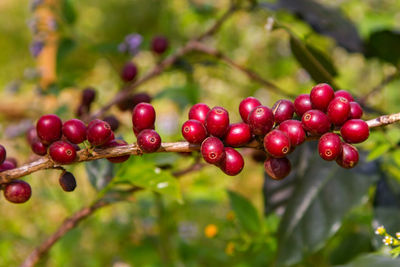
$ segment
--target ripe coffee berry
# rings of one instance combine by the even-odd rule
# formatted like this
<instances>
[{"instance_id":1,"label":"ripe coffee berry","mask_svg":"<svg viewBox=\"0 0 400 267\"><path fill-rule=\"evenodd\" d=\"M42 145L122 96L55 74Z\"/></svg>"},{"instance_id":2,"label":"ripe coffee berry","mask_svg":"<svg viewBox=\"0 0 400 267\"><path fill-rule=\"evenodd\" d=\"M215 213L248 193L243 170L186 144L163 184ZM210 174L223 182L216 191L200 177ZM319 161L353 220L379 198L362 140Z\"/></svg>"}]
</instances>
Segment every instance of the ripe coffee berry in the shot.
<instances>
[{"instance_id":1,"label":"ripe coffee berry","mask_svg":"<svg viewBox=\"0 0 400 267\"><path fill-rule=\"evenodd\" d=\"M291 164L289 160L286 157L282 158L277 158L269 157L265 160L264 164L264 168L266 172L272 179L276 180L280 180L284 178L290 173L291 169Z\"/></svg>"},{"instance_id":2,"label":"ripe coffee berry","mask_svg":"<svg viewBox=\"0 0 400 267\"><path fill-rule=\"evenodd\" d=\"M146 103L151 103L151 96L146 93L138 93L136 94L127 96L121 101L117 104L118 108L122 111L133 110L134 107L138 104L143 102Z\"/></svg>"},{"instance_id":3,"label":"ripe coffee berry","mask_svg":"<svg viewBox=\"0 0 400 267\"><path fill-rule=\"evenodd\" d=\"M138 134L137 139L138 145L142 151L149 153L157 151L160 148L161 144L161 138L158 133L154 130L150 129L145 129Z\"/></svg>"},{"instance_id":4,"label":"ripe coffee berry","mask_svg":"<svg viewBox=\"0 0 400 267\"><path fill-rule=\"evenodd\" d=\"M239 174L242 170L244 166L244 160L242 156L239 152L234 149L230 147L226 147L225 150L225 155L222 159L218 165L223 172L228 175L233 176Z\"/></svg>"},{"instance_id":5,"label":"ripe coffee berry","mask_svg":"<svg viewBox=\"0 0 400 267\"><path fill-rule=\"evenodd\" d=\"M210 110L209 106L206 106L208 105L202 103L198 103L198 104L193 105L189 111L188 116L190 121L191 120L195 120L199 121L204 125L205 125L206 117L208 113Z\"/></svg>"},{"instance_id":6,"label":"ripe coffee berry","mask_svg":"<svg viewBox=\"0 0 400 267\"><path fill-rule=\"evenodd\" d=\"M133 81L136 76L138 71L136 66L133 62L129 62L125 64L121 72L121 77L123 81L128 82Z\"/></svg>"},{"instance_id":7,"label":"ripe coffee berry","mask_svg":"<svg viewBox=\"0 0 400 267\"><path fill-rule=\"evenodd\" d=\"M201 144L203 141L207 136L207 132L205 127L200 121L194 120L187 120L182 126L182 136L190 143L197 144Z\"/></svg>"},{"instance_id":8,"label":"ripe coffee berry","mask_svg":"<svg viewBox=\"0 0 400 267\"><path fill-rule=\"evenodd\" d=\"M119 123L120 124L118 119L114 116L112 115L110 115L105 117L104 116L103 121L107 122L110 126L112 131L116 131L119 127Z\"/></svg>"},{"instance_id":9,"label":"ripe coffee berry","mask_svg":"<svg viewBox=\"0 0 400 267\"><path fill-rule=\"evenodd\" d=\"M11 161L6 159L1 165L0 163L0 172L16 168L16 164Z\"/></svg>"},{"instance_id":10,"label":"ripe coffee berry","mask_svg":"<svg viewBox=\"0 0 400 267\"><path fill-rule=\"evenodd\" d=\"M36 128L35 126L31 126L27 131L25 135L26 137L27 142L30 144L31 144L38 139Z\"/></svg>"},{"instance_id":11,"label":"ripe coffee berry","mask_svg":"<svg viewBox=\"0 0 400 267\"><path fill-rule=\"evenodd\" d=\"M61 119L57 116L53 114L52 114L41 116L37 123L36 128L38 137L42 140L43 143L48 144L49 144L60 139L62 135L62 123Z\"/></svg>"},{"instance_id":12,"label":"ripe coffee berry","mask_svg":"<svg viewBox=\"0 0 400 267\"><path fill-rule=\"evenodd\" d=\"M4 146L0 145L0 164L1 164L5 161L6 157L6 150Z\"/></svg>"},{"instance_id":13,"label":"ripe coffee berry","mask_svg":"<svg viewBox=\"0 0 400 267\"><path fill-rule=\"evenodd\" d=\"M268 133L264 138L264 147L267 153L273 157L280 158L284 157L285 156L290 152L291 146L289 137L283 132L279 130L275 129Z\"/></svg>"},{"instance_id":14,"label":"ripe coffee berry","mask_svg":"<svg viewBox=\"0 0 400 267\"><path fill-rule=\"evenodd\" d=\"M8 157L3 163L6 162L10 162L12 164L13 168L16 168L18 164L16 159L12 157Z\"/></svg>"},{"instance_id":15,"label":"ripe coffee berry","mask_svg":"<svg viewBox=\"0 0 400 267\"><path fill-rule=\"evenodd\" d=\"M290 140L291 146L293 148L301 144L305 141L306 135L304 130L300 121L294 120L286 120L279 125L278 129L283 132L288 136Z\"/></svg>"},{"instance_id":16,"label":"ripe coffee berry","mask_svg":"<svg viewBox=\"0 0 400 267\"><path fill-rule=\"evenodd\" d=\"M298 96L297 96L294 102L294 106L296 114L300 117L307 111L312 109L312 106L309 94L302 94Z\"/></svg>"},{"instance_id":17,"label":"ripe coffee berry","mask_svg":"<svg viewBox=\"0 0 400 267\"><path fill-rule=\"evenodd\" d=\"M47 154L47 146L45 145L37 138L36 140L31 143L31 148L34 153L38 155L42 156Z\"/></svg>"},{"instance_id":18,"label":"ripe coffee berry","mask_svg":"<svg viewBox=\"0 0 400 267\"><path fill-rule=\"evenodd\" d=\"M312 135L321 135L329 131L331 126L331 122L326 114L319 110L310 110L303 114L302 119L302 125L304 129Z\"/></svg>"},{"instance_id":19,"label":"ripe coffee berry","mask_svg":"<svg viewBox=\"0 0 400 267\"><path fill-rule=\"evenodd\" d=\"M75 144L79 144L86 140L86 130L87 130L85 125L81 120L77 119L73 119L66 121L63 125L62 130L63 134L67 139L70 142Z\"/></svg>"},{"instance_id":20,"label":"ripe coffee berry","mask_svg":"<svg viewBox=\"0 0 400 267\"><path fill-rule=\"evenodd\" d=\"M120 146L124 146L128 144L126 141L118 139L115 139L110 141L103 147L105 148L116 147ZM130 155L123 155L125 156L120 156L107 158L107 160L113 163L121 163L129 159Z\"/></svg>"},{"instance_id":21,"label":"ripe coffee berry","mask_svg":"<svg viewBox=\"0 0 400 267\"><path fill-rule=\"evenodd\" d=\"M76 157L76 151L74 147L75 146L73 146L67 142L63 141L58 141L53 143L52 143L49 148L49 154L53 161L60 164L68 164L73 163Z\"/></svg>"},{"instance_id":22,"label":"ripe coffee berry","mask_svg":"<svg viewBox=\"0 0 400 267\"><path fill-rule=\"evenodd\" d=\"M234 147L238 147L244 145L250 141L252 137L252 134L249 125L245 123L235 123L230 125L224 139L226 145Z\"/></svg>"},{"instance_id":23,"label":"ripe coffee berry","mask_svg":"<svg viewBox=\"0 0 400 267\"><path fill-rule=\"evenodd\" d=\"M294 104L291 101L284 99L283 100L279 100L273 105L272 110L274 117L275 122L278 124L282 123L283 121L288 120L292 118L295 110L294 108Z\"/></svg>"},{"instance_id":24,"label":"ripe coffee berry","mask_svg":"<svg viewBox=\"0 0 400 267\"><path fill-rule=\"evenodd\" d=\"M222 160L225 155L224 149L224 145L220 139L215 137L207 137L203 142L200 149L203 157L205 161L211 164L217 164Z\"/></svg>"},{"instance_id":25,"label":"ripe coffee berry","mask_svg":"<svg viewBox=\"0 0 400 267\"><path fill-rule=\"evenodd\" d=\"M330 103L328 107L327 114L331 122L335 125L339 126L346 122L349 116L350 112L350 104L348 100L346 98L342 97L335 97Z\"/></svg>"},{"instance_id":26,"label":"ripe coffee berry","mask_svg":"<svg viewBox=\"0 0 400 267\"><path fill-rule=\"evenodd\" d=\"M260 101L257 99L253 97L248 97L246 98L240 102L239 107L239 112L241 117L244 122L248 123L248 117L251 111L258 106L262 105Z\"/></svg>"},{"instance_id":27,"label":"ripe coffee berry","mask_svg":"<svg viewBox=\"0 0 400 267\"><path fill-rule=\"evenodd\" d=\"M361 119L362 115L363 115L363 111L360 105L356 102L350 102L350 111L349 118L352 119Z\"/></svg>"},{"instance_id":28,"label":"ripe coffee berry","mask_svg":"<svg viewBox=\"0 0 400 267\"><path fill-rule=\"evenodd\" d=\"M90 106L93 101L95 100L96 92L94 89L89 87L89 88L84 89L82 93L82 97L81 101L82 105L86 106Z\"/></svg>"},{"instance_id":29,"label":"ripe coffee berry","mask_svg":"<svg viewBox=\"0 0 400 267\"><path fill-rule=\"evenodd\" d=\"M139 132L145 129L154 129L154 125L156 117L155 109L154 108L151 104L147 103L141 103L137 105L136 105L134 109L133 108L132 119L133 128L138 132Z\"/></svg>"},{"instance_id":30,"label":"ripe coffee berry","mask_svg":"<svg viewBox=\"0 0 400 267\"><path fill-rule=\"evenodd\" d=\"M59 183L62 188L65 192L70 192L74 191L77 185L76 180L74 176L71 172L64 172L60 175L59 179Z\"/></svg>"},{"instance_id":31,"label":"ripe coffee berry","mask_svg":"<svg viewBox=\"0 0 400 267\"><path fill-rule=\"evenodd\" d=\"M104 144L108 141L109 141L111 136L112 132L110 125L106 122L102 121L97 121L94 123L89 124L88 128L87 129L87 139L90 143L91 145L96 146L100 146Z\"/></svg>"},{"instance_id":32,"label":"ripe coffee berry","mask_svg":"<svg viewBox=\"0 0 400 267\"><path fill-rule=\"evenodd\" d=\"M250 127L252 132L256 135L263 136L269 132L272 128L274 123L274 117L272 111L268 107L260 105L255 108L249 113L247 121Z\"/></svg>"},{"instance_id":33,"label":"ripe coffee berry","mask_svg":"<svg viewBox=\"0 0 400 267\"><path fill-rule=\"evenodd\" d=\"M161 54L165 52L168 48L169 43L167 38L163 36L156 36L152 39L151 46L152 51L158 54Z\"/></svg>"},{"instance_id":34,"label":"ripe coffee berry","mask_svg":"<svg viewBox=\"0 0 400 267\"><path fill-rule=\"evenodd\" d=\"M369 136L369 129L368 124L364 121L360 119L351 119L346 122L341 128L340 132L342 136L343 140L349 143L360 143L366 140Z\"/></svg>"},{"instance_id":35,"label":"ripe coffee berry","mask_svg":"<svg viewBox=\"0 0 400 267\"><path fill-rule=\"evenodd\" d=\"M209 111L206 117L206 121L205 125L208 133L215 136L219 137L223 137L227 131L229 126L229 113L222 107L215 107Z\"/></svg>"},{"instance_id":36,"label":"ripe coffee berry","mask_svg":"<svg viewBox=\"0 0 400 267\"><path fill-rule=\"evenodd\" d=\"M341 153L342 147L340 138L337 134L333 133L326 133L320 137L318 145L319 155L320 155L322 159L329 161L335 160L339 155Z\"/></svg>"},{"instance_id":37,"label":"ripe coffee berry","mask_svg":"<svg viewBox=\"0 0 400 267\"><path fill-rule=\"evenodd\" d=\"M354 101L354 99L352 95L347 91L343 90L339 90L335 92L335 97L343 97L347 99L349 103L350 102Z\"/></svg>"},{"instance_id":38,"label":"ripe coffee berry","mask_svg":"<svg viewBox=\"0 0 400 267\"><path fill-rule=\"evenodd\" d=\"M357 164L359 159L359 155L358 151L355 147L351 145L346 143L342 143L342 150L336 160L337 164L342 167L347 169L355 167Z\"/></svg>"},{"instance_id":39,"label":"ripe coffee berry","mask_svg":"<svg viewBox=\"0 0 400 267\"><path fill-rule=\"evenodd\" d=\"M313 109L317 109L322 111L326 111L330 102L334 97L334 90L327 84L323 83L317 85L313 87L310 93L310 98L312 105Z\"/></svg>"},{"instance_id":40,"label":"ripe coffee berry","mask_svg":"<svg viewBox=\"0 0 400 267\"><path fill-rule=\"evenodd\" d=\"M31 196L31 189L30 185L26 182L21 180L15 180L5 185L4 191L4 198L11 202L18 204L23 203L29 200Z\"/></svg>"}]
</instances>

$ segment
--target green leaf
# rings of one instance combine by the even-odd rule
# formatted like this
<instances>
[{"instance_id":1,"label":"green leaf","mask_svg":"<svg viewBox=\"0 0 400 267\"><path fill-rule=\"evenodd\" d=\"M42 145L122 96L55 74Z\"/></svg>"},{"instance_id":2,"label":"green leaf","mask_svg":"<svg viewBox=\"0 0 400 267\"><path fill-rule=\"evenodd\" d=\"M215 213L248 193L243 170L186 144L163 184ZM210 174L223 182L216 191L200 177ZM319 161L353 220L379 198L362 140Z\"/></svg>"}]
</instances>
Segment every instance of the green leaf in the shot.
<instances>
[{"instance_id":1,"label":"green leaf","mask_svg":"<svg viewBox=\"0 0 400 267\"><path fill-rule=\"evenodd\" d=\"M368 163L360 162L358 166L352 170L343 169L332 163L321 160L317 155L309 159L309 166L303 177L297 177L299 182L293 194L288 203L278 231L278 253L277 262L279 266L295 264L303 259L303 257L322 248L325 243L340 228L344 215L355 206L360 204L365 197L371 184L378 179L377 169L374 163Z\"/></svg>"},{"instance_id":2,"label":"green leaf","mask_svg":"<svg viewBox=\"0 0 400 267\"><path fill-rule=\"evenodd\" d=\"M57 52L56 63L57 61L57 70L61 70L60 69L63 63L63 61L68 55L76 46L76 42L73 39L69 38L64 38L60 40L59 45Z\"/></svg>"},{"instance_id":3,"label":"green leaf","mask_svg":"<svg viewBox=\"0 0 400 267\"><path fill-rule=\"evenodd\" d=\"M127 184L136 186L171 197L181 202L182 198L178 180L169 172L156 167L152 161L148 161L143 157L132 157L123 164L112 181L101 193L102 196L108 191L120 184Z\"/></svg>"},{"instance_id":4,"label":"green leaf","mask_svg":"<svg viewBox=\"0 0 400 267\"><path fill-rule=\"evenodd\" d=\"M110 181L113 177L114 169L114 164L105 159L99 159L101 160L90 161L85 163L86 173L87 171L89 181L93 187L97 190L100 190L104 188Z\"/></svg>"},{"instance_id":5,"label":"green leaf","mask_svg":"<svg viewBox=\"0 0 400 267\"><path fill-rule=\"evenodd\" d=\"M387 152L392 146L391 144L387 143L382 143L384 144L379 144L373 149L372 149L368 155L367 160L370 161L374 160L378 158Z\"/></svg>"},{"instance_id":6,"label":"green leaf","mask_svg":"<svg viewBox=\"0 0 400 267\"><path fill-rule=\"evenodd\" d=\"M240 225L244 230L250 234L256 234L262 232L261 222L256 209L252 204L252 203L242 196L232 191L228 191L229 198L230 200L231 206L238 220Z\"/></svg>"},{"instance_id":7,"label":"green leaf","mask_svg":"<svg viewBox=\"0 0 400 267\"><path fill-rule=\"evenodd\" d=\"M69 24L73 24L76 20L76 13L72 3L72 0L63 0L62 3L62 16L67 23Z\"/></svg>"},{"instance_id":8,"label":"green leaf","mask_svg":"<svg viewBox=\"0 0 400 267\"><path fill-rule=\"evenodd\" d=\"M336 265L336 267L375 267L379 266L390 267L396 267L400 266L400 259L394 259L390 257L382 255L374 254L366 254L364 255L356 258L356 259L349 263L345 265Z\"/></svg>"},{"instance_id":9,"label":"green leaf","mask_svg":"<svg viewBox=\"0 0 400 267\"><path fill-rule=\"evenodd\" d=\"M180 87L175 87L167 88L162 91L155 96L154 98L168 98L174 101L178 104L181 109L185 108L186 106L190 104L192 105L196 104L199 100L199 89L196 83L189 83L184 86Z\"/></svg>"},{"instance_id":10,"label":"green leaf","mask_svg":"<svg viewBox=\"0 0 400 267\"><path fill-rule=\"evenodd\" d=\"M400 59L400 51L398 48L400 45L400 33L386 29L384 30L378 31L371 34L365 44L366 48L366 57L376 57L384 61L397 65Z\"/></svg>"}]
</instances>

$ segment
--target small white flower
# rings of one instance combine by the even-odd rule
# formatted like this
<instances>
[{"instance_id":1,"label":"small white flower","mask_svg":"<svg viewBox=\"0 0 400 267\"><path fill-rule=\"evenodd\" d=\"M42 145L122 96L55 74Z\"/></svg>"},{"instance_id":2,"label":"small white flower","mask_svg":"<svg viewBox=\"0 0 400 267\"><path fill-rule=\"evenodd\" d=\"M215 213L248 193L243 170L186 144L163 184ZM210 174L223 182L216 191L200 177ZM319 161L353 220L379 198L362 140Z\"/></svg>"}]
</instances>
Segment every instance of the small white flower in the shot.
<instances>
[{"instance_id":1,"label":"small white flower","mask_svg":"<svg viewBox=\"0 0 400 267\"><path fill-rule=\"evenodd\" d=\"M383 243L388 246L392 244L393 243L393 239L391 237L387 236L383 239Z\"/></svg>"},{"instance_id":2,"label":"small white flower","mask_svg":"<svg viewBox=\"0 0 400 267\"><path fill-rule=\"evenodd\" d=\"M399 239L400 239L400 232L397 232L396 234L396 238Z\"/></svg>"},{"instance_id":3,"label":"small white flower","mask_svg":"<svg viewBox=\"0 0 400 267\"><path fill-rule=\"evenodd\" d=\"M382 225L377 228L376 229L375 234L380 235L382 235L386 232L384 226Z\"/></svg>"}]
</instances>

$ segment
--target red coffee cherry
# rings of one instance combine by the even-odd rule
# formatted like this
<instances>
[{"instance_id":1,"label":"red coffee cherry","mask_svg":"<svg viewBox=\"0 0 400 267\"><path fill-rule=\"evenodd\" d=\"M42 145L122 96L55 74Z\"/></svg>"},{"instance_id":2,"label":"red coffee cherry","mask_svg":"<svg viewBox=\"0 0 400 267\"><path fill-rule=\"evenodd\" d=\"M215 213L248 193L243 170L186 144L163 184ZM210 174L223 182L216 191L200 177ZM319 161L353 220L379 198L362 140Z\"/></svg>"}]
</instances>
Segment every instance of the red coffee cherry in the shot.
<instances>
[{"instance_id":1,"label":"red coffee cherry","mask_svg":"<svg viewBox=\"0 0 400 267\"><path fill-rule=\"evenodd\" d=\"M128 144L126 141L119 139L115 139L110 141L103 147L105 148L109 148L113 147L124 146ZM124 162L129 159L130 155L125 155L123 156L111 157L107 158L107 160L113 163L120 163Z\"/></svg>"},{"instance_id":2,"label":"red coffee cherry","mask_svg":"<svg viewBox=\"0 0 400 267\"><path fill-rule=\"evenodd\" d=\"M360 143L366 140L369 136L369 129L368 124L364 121L360 119L351 119L346 122L342 127L340 131L340 132L342 136L343 140L349 143Z\"/></svg>"},{"instance_id":3,"label":"red coffee cherry","mask_svg":"<svg viewBox=\"0 0 400 267\"><path fill-rule=\"evenodd\" d=\"M256 135L263 136L269 132L272 128L274 123L274 117L272 111L268 107L264 106L258 106L252 110L249 114L247 120L252 132Z\"/></svg>"},{"instance_id":4,"label":"red coffee cherry","mask_svg":"<svg viewBox=\"0 0 400 267\"><path fill-rule=\"evenodd\" d=\"M62 188L65 192L70 192L74 191L77 185L76 180L74 176L71 172L67 172L67 171L61 174L59 178L59 183Z\"/></svg>"},{"instance_id":5,"label":"red coffee cherry","mask_svg":"<svg viewBox=\"0 0 400 267\"><path fill-rule=\"evenodd\" d=\"M13 162L7 159L1 164L0 165L0 172L5 171L16 168L16 164Z\"/></svg>"},{"instance_id":6,"label":"red coffee cherry","mask_svg":"<svg viewBox=\"0 0 400 267\"><path fill-rule=\"evenodd\" d=\"M6 150L4 146L0 145L0 164L1 164L5 161L6 157Z\"/></svg>"},{"instance_id":7,"label":"red coffee cherry","mask_svg":"<svg viewBox=\"0 0 400 267\"><path fill-rule=\"evenodd\" d=\"M48 144L49 144L60 139L62 135L62 123L61 119L57 116L53 114L49 114L41 117L40 118L37 123L36 128L38 137L42 140L43 143Z\"/></svg>"},{"instance_id":8,"label":"red coffee cherry","mask_svg":"<svg viewBox=\"0 0 400 267\"><path fill-rule=\"evenodd\" d=\"M201 144L203 141L207 136L207 132L205 127L200 121L196 120L187 120L182 126L182 136L190 143L197 144Z\"/></svg>"},{"instance_id":9,"label":"red coffee cherry","mask_svg":"<svg viewBox=\"0 0 400 267\"><path fill-rule=\"evenodd\" d=\"M200 148L203 157L205 161L211 164L217 164L222 160L225 155L224 149L224 145L220 139L215 137L209 137L205 139L201 145L201 150Z\"/></svg>"},{"instance_id":10,"label":"red coffee cherry","mask_svg":"<svg viewBox=\"0 0 400 267\"><path fill-rule=\"evenodd\" d=\"M313 109L317 109L322 111L326 111L330 102L334 97L334 91L331 86L325 83L323 83L317 85L313 87L310 93L310 98L312 105Z\"/></svg>"},{"instance_id":11,"label":"red coffee cherry","mask_svg":"<svg viewBox=\"0 0 400 267\"><path fill-rule=\"evenodd\" d=\"M251 111L255 108L262 105L260 101L257 99L253 97L248 97L246 98L240 102L239 107L239 112L242 119L245 123L248 123L248 117Z\"/></svg>"},{"instance_id":12,"label":"red coffee cherry","mask_svg":"<svg viewBox=\"0 0 400 267\"><path fill-rule=\"evenodd\" d=\"M333 124L338 126L343 124L344 123L345 123L349 116L350 112L350 104L348 100L346 98L342 97L335 97L330 103L328 107L327 114L330 120Z\"/></svg>"},{"instance_id":13,"label":"red coffee cherry","mask_svg":"<svg viewBox=\"0 0 400 267\"><path fill-rule=\"evenodd\" d=\"M280 180L284 178L290 173L291 169L291 164L289 160L285 157L281 158L277 158L269 157L265 160L264 164L264 168L266 172L272 179L276 180Z\"/></svg>"},{"instance_id":14,"label":"red coffee cherry","mask_svg":"<svg viewBox=\"0 0 400 267\"><path fill-rule=\"evenodd\" d=\"M302 125L304 129L312 135L321 135L329 131L331 126L331 122L326 114L319 110L310 110L303 114L302 119Z\"/></svg>"},{"instance_id":15,"label":"red coffee cherry","mask_svg":"<svg viewBox=\"0 0 400 267\"><path fill-rule=\"evenodd\" d=\"M152 51L158 54L162 54L168 49L169 43L167 38L163 36L156 36L152 39L151 46Z\"/></svg>"},{"instance_id":16,"label":"red coffee cherry","mask_svg":"<svg viewBox=\"0 0 400 267\"><path fill-rule=\"evenodd\" d=\"M268 133L264 138L264 147L267 153L273 157L277 158L281 158L285 156L290 152L291 146L289 137L283 132L279 130L275 129Z\"/></svg>"},{"instance_id":17,"label":"red coffee cherry","mask_svg":"<svg viewBox=\"0 0 400 267\"><path fill-rule=\"evenodd\" d=\"M5 185L4 191L4 195L5 199L13 203L19 204L28 201L30 198L32 193L30 185L26 182L22 180L15 180Z\"/></svg>"},{"instance_id":18,"label":"red coffee cherry","mask_svg":"<svg viewBox=\"0 0 400 267\"><path fill-rule=\"evenodd\" d=\"M91 104L95 99L96 95L96 91L92 88L88 87L82 91L82 97L81 102L83 106L90 106Z\"/></svg>"},{"instance_id":19,"label":"red coffee cherry","mask_svg":"<svg viewBox=\"0 0 400 267\"><path fill-rule=\"evenodd\" d=\"M52 143L49 148L49 154L53 161L60 164L68 164L73 163L76 157L76 151L74 147L75 146L73 146L67 142L63 141L58 141L53 143Z\"/></svg>"},{"instance_id":20,"label":"red coffee cherry","mask_svg":"<svg viewBox=\"0 0 400 267\"><path fill-rule=\"evenodd\" d=\"M5 158L7 159L2 163L6 162L10 162L13 166L13 168L16 168L18 164L16 159L12 157L7 157L9 158Z\"/></svg>"},{"instance_id":21,"label":"red coffee cherry","mask_svg":"<svg viewBox=\"0 0 400 267\"><path fill-rule=\"evenodd\" d=\"M251 140L252 136L249 124L243 123L234 123L229 126L228 131L226 135L224 140L225 142L228 146L237 147L247 144L250 140Z\"/></svg>"},{"instance_id":22,"label":"red coffee cherry","mask_svg":"<svg viewBox=\"0 0 400 267\"><path fill-rule=\"evenodd\" d=\"M121 101L117 104L118 108L122 111L133 110L135 106L142 102L147 103L151 103L151 96L146 93L138 93L136 94L127 96Z\"/></svg>"},{"instance_id":23,"label":"red coffee cherry","mask_svg":"<svg viewBox=\"0 0 400 267\"><path fill-rule=\"evenodd\" d=\"M352 119L361 119L362 115L363 115L363 111L360 105L356 102L350 102L350 113L349 118Z\"/></svg>"},{"instance_id":24,"label":"red coffee cherry","mask_svg":"<svg viewBox=\"0 0 400 267\"><path fill-rule=\"evenodd\" d=\"M279 124L286 120L292 119L295 109L294 110L294 105L291 101L284 99L280 100L279 100L273 105L272 110L274 117L275 122L278 124Z\"/></svg>"},{"instance_id":25,"label":"red coffee cherry","mask_svg":"<svg viewBox=\"0 0 400 267\"><path fill-rule=\"evenodd\" d=\"M219 137L223 137L227 131L229 126L229 114L227 110L222 107L215 107L209 111L206 117L206 121L205 125L208 133L215 136Z\"/></svg>"},{"instance_id":26,"label":"red coffee cherry","mask_svg":"<svg viewBox=\"0 0 400 267\"><path fill-rule=\"evenodd\" d=\"M29 144L31 144L37 140L35 139L38 139L36 128L35 126L31 126L27 131L25 137L26 135L26 139Z\"/></svg>"},{"instance_id":27,"label":"red coffee cherry","mask_svg":"<svg viewBox=\"0 0 400 267\"><path fill-rule=\"evenodd\" d=\"M351 145L346 143L342 143L342 150L336 160L337 164L342 167L348 169L352 168L356 166L359 160L359 155L358 151L355 147Z\"/></svg>"},{"instance_id":28,"label":"red coffee cherry","mask_svg":"<svg viewBox=\"0 0 400 267\"><path fill-rule=\"evenodd\" d=\"M154 129L154 125L156 117L156 113L154 108L151 104L147 103L141 103L137 105L136 105L134 109L133 108L132 118L132 122L133 126L137 132L139 132L145 129Z\"/></svg>"},{"instance_id":29,"label":"red coffee cherry","mask_svg":"<svg viewBox=\"0 0 400 267\"><path fill-rule=\"evenodd\" d=\"M134 80L137 75L138 71L136 66L133 62L129 62L125 64L121 72L121 76L122 80L126 82L130 82L130 81Z\"/></svg>"},{"instance_id":30,"label":"red coffee cherry","mask_svg":"<svg viewBox=\"0 0 400 267\"><path fill-rule=\"evenodd\" d=\"M87 139L90 143L91 145L96 146L100 146L104 144L111 139L110 138L110 137L112 133L111 128L109 124L103 121L97 121L93 123L90 123L87 129Z\"/></svg>"},{"instance_id":31,"label":"red coffee cherry","mask_svg":"<svg viewBox=\"0 0 400 267\"><path fill-rule=\"evenodd\" d=\"M312 106L309 94L302 94L298 96L297 96L294 102L294 106L296 114L300 117L307 111L312 109Z\"/></svg>"},{"instance_id":32,"label":"red coffee cherry","mask_svg":"<svg viewBox=\"0 0 400 267\"><path fill-rule=\"evenodd\" d=\"M139 148L145 152L150 153L157 151L160 148L161 144L161 138L158 133L154 130L150 129L145 129L140 132L137 137L137 141Z\"/></svg>"},{"instance_id":33,"label":"red coffee cherry","mask_svg":"<svg viewBox=\"0 0 400 267\"><path fill-rule=\"evenodd\" d=\"M199 121L204 125L205 125L206 117L210 109L208 105L202 103L198 103L194 105L193 105L189 111L188 116L190 121L191 120L195 120Z\"/></svg>"},{"instance_id":34,"label":"red coffee cherry","mask_svg":"<svg viewBox=\"0 0 400 267\"><path fill-rule=\"evenodd\" d=\"M290 140L291 145L292 149L301 144L305 141L306 135L301 122L296 120L286 120L279 125L278 130L282 131L283 132L288 136Z\"/></svg>"},{"instance_id":35,"label":"red coffee cherry","mask_svg":"<svg viewBox=\"0 0 400 267\"><path fill-rule=\"evenodd\" d=\"M47 146L45 145L37 138L36 140L31 143L31 148L34 153L38 155L42 156L47 154Z\"/></svg>"},{"instance_id":36,"label":"red coffee cherry","mask_svg":"<svg viewBox=\"0 0 400 267\"><path fill-rule=\"evenodd\" d=\"M339 136L337 134L333 133L326 133L320 137L318 145L319 155L320 155L322 159L329 161L335 160L339 155L341 153L342 147L342 143Z\"/></svg>"},{"instance_id":37,"label":"red coffee cherry","mask_svg":"<svg viewBox=\"0 0 400 267\"><path fill-rule=\"evenodd\" d=\"M244 166L244 160L242 156L239 152L234 149L230 147L226 147L225 150L225 155L222 159L218 165L223 172L228 175L233 176L239 174L242 170Z\"/></svg>"},{"instance_id":38,"label":"red coffee cherry","mask_svg":"<svg viewBox=\"0 0 400 267\"><path fill-rule=\"evenodd\" d=\"M63 134L67 139L70 142L75 144L79 144L86 140L86 127L84 123L81 120L77 119L73 119L66 121L63 125L62 130Z\"/></svg>"},{"instance_id":39,"label":"red coffee cherry","mask_svg":"<svg viewBox=\"0 0 400 267\"><path fill-rule=\"evenodd\" d=\"M350 102L354 101L354 99L352 95L347 91L345 90L339 90L335 92L335 97L342 97L347 99L349 103Z\"/></svg>"}]
</instances>

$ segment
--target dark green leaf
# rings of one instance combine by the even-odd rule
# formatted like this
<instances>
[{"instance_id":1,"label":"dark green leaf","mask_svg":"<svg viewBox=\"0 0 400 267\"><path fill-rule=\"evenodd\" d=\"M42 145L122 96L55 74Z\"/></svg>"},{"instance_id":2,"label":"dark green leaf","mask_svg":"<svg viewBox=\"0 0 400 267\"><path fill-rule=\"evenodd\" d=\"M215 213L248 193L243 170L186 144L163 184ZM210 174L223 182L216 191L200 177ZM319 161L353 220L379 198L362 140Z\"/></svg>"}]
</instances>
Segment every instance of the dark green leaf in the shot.
<instances>
[{"instance_id":1,"label":"dark green leaf","mask_svg":"<svg viewBox=\"0 0 400 267\"><path fill-rule=\"evenodd\" d=\"M197 85L193 83L189 83L184 86L180 87L178 87L166 88L154 97L155 98L168 98L174 101L178 104L181 109L185 108L188 105L193 105L198 102L199 96L199 89Z\"/></svg>"},{"instance_id":2,"label":"dark green leaf","mask_svg":"<svg viewBox=\"0 0 400 267\"><path fill-rule=\"evenodd\" d=\"M57 52L57 70L59 70L62 65L63 61L67 56L76 46L76 44L74 40L69 38L64 38L60 40L59 45Z\"/></svg>"},{"instance_id":3,"label":"dark green leaf","mask_svg":"<svg viewBox=\"0 0 400 267\"><path fill-rule=\"evenodd\" d=\"M399 48L400 44L400 33L389 30L381 30L371 34L365 44L366 48L366 57L376 57L384 61L397 65L400 59L400 52Z\"/></svg>"},{"instance_id":4,"label":"dark green leaf","mask_svg":"<svg viewBox=\"0 0 400 267\"><path fill-rule=\"evenodd\" d=\"M73 6L72 0L63 0L62 3L62 16L67 23L69 24L73 24L76 20L76 14L75 10Z\"/></svg>"},{"instance_id":5,"label":"dark green leaf","mask_svg":"<svg viewBox=\"0 0 400 267\"><path fill-rule=\"evenodd\" d=\"M114 169L114 164L105 159L99 159L101 160L90 161L85 163L86 172L87 172L89 180L92 185L96 190L100 190L104 188L110 181L113 177Z\"/></svg>"},{"instance_id":6,"label":"dark green leaf","mask_svg":"<svg viewBox=\"0 0 400 267\"><path fill-rule=\"evenodd\" d=\"M227 191L230 199L231 206L240 225L244 230L250 234L256 234L262 232L261 222L256 209L249 200L238 194L232 191Z\"/></svg>"},{"instance_id":7,"label":"dark green leaf","mask_svg":"<svg viewBox=\"0 0 400 267\"><path fill-rule=\"evenodd\" d=\"M387 256L375 254L366 254L364 255L359 257L354 260L348 264L344 265L338 265L335 267L375 267L379 266L390 267L396 267L400 266L400 259L394 259Z\"/></svg>"}]
</instances>

